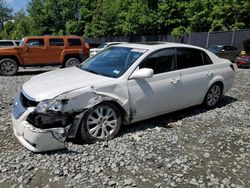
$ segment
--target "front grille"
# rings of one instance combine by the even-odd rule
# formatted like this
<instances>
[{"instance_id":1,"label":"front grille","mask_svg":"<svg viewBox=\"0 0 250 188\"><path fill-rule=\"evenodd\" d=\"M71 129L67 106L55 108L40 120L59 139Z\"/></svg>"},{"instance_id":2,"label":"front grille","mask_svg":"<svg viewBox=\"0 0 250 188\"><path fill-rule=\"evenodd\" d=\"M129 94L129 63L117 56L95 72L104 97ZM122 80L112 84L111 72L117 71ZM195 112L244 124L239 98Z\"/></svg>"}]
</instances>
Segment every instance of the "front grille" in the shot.
<instances>
[{"instance_id":1,"label":"front grille","mask_svg":"<svg viewBox=\"0 0 250 188\"><path fill-rule=\"evenodd\" d=\"M20 98L21 94L19 92L15 99L13 106L12 112L15 119L18 119L26 110L26 109L23 105Z\"/></svg>"}]
</instances>

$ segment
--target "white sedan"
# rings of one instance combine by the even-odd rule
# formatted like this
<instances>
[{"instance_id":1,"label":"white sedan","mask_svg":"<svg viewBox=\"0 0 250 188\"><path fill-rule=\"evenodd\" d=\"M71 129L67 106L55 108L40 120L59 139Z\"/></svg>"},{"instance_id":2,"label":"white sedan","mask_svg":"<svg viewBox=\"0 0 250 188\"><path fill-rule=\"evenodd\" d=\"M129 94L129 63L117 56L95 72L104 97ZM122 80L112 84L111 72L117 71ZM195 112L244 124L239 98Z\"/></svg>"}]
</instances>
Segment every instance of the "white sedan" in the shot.
<instances>
[{"instance_id":1,"label":"white sedan","mask_svg":"<svg viewBox=\"0 0 250 188\"><path fill-rule=\"evenodd\" d=\"M205 49L189 45L174 43L160 43L138 44L127 43L114 46L106 49L86 61L79 67L73 67L49 72L33 77L23 85L14 102L12 117L14 132L19 141L27 148L34 152L40 152L65 148L64 143L67 137L75 137L78 131L85 142L90 143L111 139L117 135L122 125L132 123L202 103L209 108L215 107L221 96L231 88L235 79L234 67L230 61L218 57Z\"/></svg>"}]
</instances>

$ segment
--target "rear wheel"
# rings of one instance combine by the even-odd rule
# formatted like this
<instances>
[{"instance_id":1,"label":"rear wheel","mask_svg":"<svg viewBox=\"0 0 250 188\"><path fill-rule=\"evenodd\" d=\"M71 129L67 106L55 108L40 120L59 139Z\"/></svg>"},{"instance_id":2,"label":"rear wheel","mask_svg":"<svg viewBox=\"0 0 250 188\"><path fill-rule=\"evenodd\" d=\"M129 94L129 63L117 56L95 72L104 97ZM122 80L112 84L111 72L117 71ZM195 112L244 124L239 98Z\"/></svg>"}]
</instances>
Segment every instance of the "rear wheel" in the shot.
<instances>
[{"instance_id":1,"label":"rear wheel","mask_svg":"<svg viewBox=\"0 0 250 188\"><path fill-rule=\"evenodd\" d=\"M121 115L119 111L116 106L110 103L106 102L98 105L94 107L87 112L84 117L83 123L81 125L81 131L82 139L87 143L93 143L97 141L102 141L111 139L117 135L121 127Z\"/></svg>"},{"instance_id":2,"label":"rear wheel","mask_svg":"<svg viewBox=\"0 0 250 188\"><path fill-rule=\"evenodd\" d=\"M209 88L209 89L205 97L204 101L204 105L209 108L212 108L216 106L222 94L222 88L221 84L217 83L213 85Z\"/></svg>"},{"instance_id":3,"label":"rear wheel","mask_svg":"<svg viewBox=\"0 0 250 188\"><path fill-rule=\"evenodd\" d=\"M7 59L2 59L0 62L0 72L2 75L9 76L15 75L18 71L18 65L16 61L12 59L6 58Z\"/></svg>"},{"instance_id":4,"label":"rear wheel","mask_svg":"<svg viewBox=\"0 0 250 188\"><path fill-rule=\"evenodd\" d=\"M65 63L65 67L79 66L80 64L80 60L76 58L69 58Z\"/></svg>"}]
</instances>

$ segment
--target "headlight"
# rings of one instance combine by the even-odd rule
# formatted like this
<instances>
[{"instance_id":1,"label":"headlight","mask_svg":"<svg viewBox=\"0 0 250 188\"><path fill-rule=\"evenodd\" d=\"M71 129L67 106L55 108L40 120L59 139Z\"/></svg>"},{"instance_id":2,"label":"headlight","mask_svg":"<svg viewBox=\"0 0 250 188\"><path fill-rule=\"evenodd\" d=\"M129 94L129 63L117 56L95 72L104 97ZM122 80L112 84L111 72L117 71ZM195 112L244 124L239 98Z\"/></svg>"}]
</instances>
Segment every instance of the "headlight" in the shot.
<instances>
[{"instance_id":1,"label":"headlight","mask_svg":"<svg viewBox=\"0 0 250 188\"><path fill-rule=\"evenodd\" d=\"M62 102L58 100L53 99L51 100L45 100L40 102L37 106L35 111L39 113L45 113L49 111L54 112L61 112L63 108L63 104Z\"/></svg>"}]
</instances>

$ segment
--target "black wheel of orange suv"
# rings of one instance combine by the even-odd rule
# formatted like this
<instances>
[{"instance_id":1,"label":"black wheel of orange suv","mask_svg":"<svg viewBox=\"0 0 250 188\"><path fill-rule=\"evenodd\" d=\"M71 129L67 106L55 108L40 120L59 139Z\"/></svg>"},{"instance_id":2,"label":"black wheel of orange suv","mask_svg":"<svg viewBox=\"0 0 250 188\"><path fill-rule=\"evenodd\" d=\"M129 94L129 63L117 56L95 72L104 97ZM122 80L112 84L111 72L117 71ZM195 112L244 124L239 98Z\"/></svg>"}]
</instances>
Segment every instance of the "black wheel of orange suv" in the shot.
<instances>
[{"instance_id":1,"label":"black wheel of orange suv","mask_svg":"<svg viewBox=\"0 0 250 188\"><path fill-rule=\"evenodd\" d=\"M67 61L65 62L65 66L63 67L70 67L75 66L79 66L81 62L80 61L78 58L71 58L67 59Z\"/></svg>"},{"instance_id":2,"label":"black wheel of orange suv","mask_svg":"<svg viewBox=\"0 0 250 188\"><path fill-rule=\"evenodd\" d=\"M0 73L5 76L11 76L15 75L18 71L18 67L19 69L17 62L15 60L8 58L4 58L6 59L2 59L0 62Z\"/></svg>"}]
</instances>

